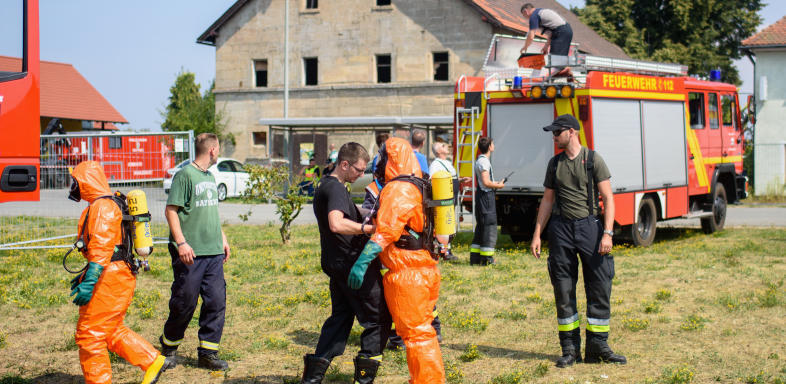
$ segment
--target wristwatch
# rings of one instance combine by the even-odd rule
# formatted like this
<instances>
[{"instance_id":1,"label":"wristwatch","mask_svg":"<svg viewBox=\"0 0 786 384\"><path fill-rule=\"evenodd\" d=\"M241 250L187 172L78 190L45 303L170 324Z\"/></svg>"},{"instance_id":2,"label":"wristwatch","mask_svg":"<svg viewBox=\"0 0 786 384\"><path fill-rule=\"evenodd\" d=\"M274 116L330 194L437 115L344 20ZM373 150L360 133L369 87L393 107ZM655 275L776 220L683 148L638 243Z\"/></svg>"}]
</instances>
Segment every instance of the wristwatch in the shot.
<instances>
[{"instance_id":1,"label":"wristwatch","mask_svg":"<svg viewBox=\"0 0 786 384\"><path fill-rule=\"evenodd\" d=\"M614 233L612 230L604 230L603 233L609 235L611 237L613 237Z\"/></svg>"}]
</instances>

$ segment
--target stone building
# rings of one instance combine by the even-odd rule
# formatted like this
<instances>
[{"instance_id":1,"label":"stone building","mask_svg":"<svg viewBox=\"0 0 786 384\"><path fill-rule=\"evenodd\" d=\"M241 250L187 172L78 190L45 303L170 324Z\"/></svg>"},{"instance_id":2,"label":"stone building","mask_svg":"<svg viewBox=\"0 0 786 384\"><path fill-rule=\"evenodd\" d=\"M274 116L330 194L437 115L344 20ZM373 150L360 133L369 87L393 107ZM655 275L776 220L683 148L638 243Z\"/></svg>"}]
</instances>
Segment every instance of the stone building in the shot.
<instances>
[{"instance_id":1,"label":"stone building","mask_svg":"<svg viewBox=\"0 0 786 384\"><path fill-rule=\"evenodd\" d=\"M529 27L519 11L524 1L512 0L289 0L289 92L288 115L289 119L302 118L440 116L452 121L454 84L461 75L479 76L493 34L524 35ZM260 125L260 119L284 117L284 20L285 0L238 0L198 38L197 42L213 46L216 50L216 104L227 116L227 129L237 138L233 156L241 160L277 157L281 155L268 126ZM603 39L554 0L529 0L538 7L554 9L571 24L580 51L603 56L627 57L619 47ZM368 126L362 136L359 131L323 137L323 133L305 135L311 137L318 160L326 157L328 143L340 144L350 137L373 149L373 137Z\"/></svg>"}]
</instances>

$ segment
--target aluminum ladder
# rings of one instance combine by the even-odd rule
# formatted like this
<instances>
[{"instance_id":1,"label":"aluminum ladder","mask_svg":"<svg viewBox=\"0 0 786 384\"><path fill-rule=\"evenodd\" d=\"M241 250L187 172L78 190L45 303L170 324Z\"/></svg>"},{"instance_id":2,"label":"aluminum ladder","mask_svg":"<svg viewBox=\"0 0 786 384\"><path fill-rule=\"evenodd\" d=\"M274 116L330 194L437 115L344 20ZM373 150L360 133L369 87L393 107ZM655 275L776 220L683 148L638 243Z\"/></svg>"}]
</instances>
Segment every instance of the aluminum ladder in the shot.
<instances>
[{"instance_id":1,"label":"aluminum ladder","mask_svg":"<svg viewBox=\"0 0 786 384\"><path fill-rule=\"evenodd\" d=\"M469 165L471 169L471 186L468 192L465 188L460 189L458 200L459 204L456 223L458 232L460 228L461 219L470 216L472 225L472 231L474 231L475 223L475 197L476 184L475 169L474 165L476 160L477 150L477 143L482 132L475 129L475 122L479 116L480 109L476 106L471 108L457 107L455 119L456 123L455 129L456 145L456 153L454 156L454 166L458 173L461 174L461 165ZM464 197L471 196L472 206L472 212L465 211L463 203ZM467 148L470 152L469 159L463 158L462 155Z\"/></svg>"}]
</instances>

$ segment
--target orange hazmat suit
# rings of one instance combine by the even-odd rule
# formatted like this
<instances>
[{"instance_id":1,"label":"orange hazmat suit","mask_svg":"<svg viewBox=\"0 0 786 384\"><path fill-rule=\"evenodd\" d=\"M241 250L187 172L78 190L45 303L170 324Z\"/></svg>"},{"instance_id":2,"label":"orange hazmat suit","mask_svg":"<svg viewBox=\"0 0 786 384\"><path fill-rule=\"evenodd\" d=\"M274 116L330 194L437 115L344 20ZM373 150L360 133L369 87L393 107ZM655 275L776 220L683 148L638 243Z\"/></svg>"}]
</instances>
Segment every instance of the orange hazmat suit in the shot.
<instances>
[{"instance_id":1,"label":"orange hazmat suit","mask_svg":"<svg viewBox=\"0 0 786 384\"><path fill-rule=\"evenodd\" d=\"M411 183L404 181L390 181L398 175L409 175L422 176L419 164L408 141L398 138L389 138L385 144L388 158L385 167L385 185L381 192L376 231L370 239L384 250L380 253L381 262L390 269L383 279L385 297L398 333L406 345L407 361L412 384L443 384L445 379L442 357L435 330L432 326L434 308L438 298L440 282L440 273L436 262L427 250L406 250L396 247L394 243L403 235L407 235L406 226L417 232L422 231L426 220L422 207L423 197L419 189Z\"/></svg>"},{"instance_id":2,"label":"orange hazmat suit","mask_svg":"<svg viewBox=\"0 0 786 384\"><path fill-rule=\"evenodd\" d=\"M83 224L87 226L84 232L87 250L84 254L88 261L104 266L103 271L95 286L92 297L86 305L80 306L75 339L79 349L79 356L86 383L110 383L112 375L108 350L115 352L131 364L140 367L144 372L153 365L154 361L160 364L160 353L148 342L123 324L124 317L133 297L136 282L136 278L124 260L111 261L115 246L122 243L121 232L122 212L114 200L99 197L112 194L101 166L97 161L85 161L76 166L72 174L73 179L78 183L79 196L90 204L82 213L79 222L78 233L82 233ZM89 215L85 223L85 217Z\"/></svg>"}]
</instances>

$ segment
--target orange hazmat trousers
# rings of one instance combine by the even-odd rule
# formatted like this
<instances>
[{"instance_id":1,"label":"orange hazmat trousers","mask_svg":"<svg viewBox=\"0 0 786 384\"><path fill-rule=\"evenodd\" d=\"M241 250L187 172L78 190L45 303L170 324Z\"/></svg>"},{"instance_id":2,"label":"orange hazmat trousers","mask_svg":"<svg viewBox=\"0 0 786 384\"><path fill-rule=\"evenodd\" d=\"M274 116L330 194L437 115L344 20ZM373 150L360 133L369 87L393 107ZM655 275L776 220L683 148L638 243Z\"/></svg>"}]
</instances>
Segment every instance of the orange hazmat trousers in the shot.
<instances>
[{"instance_id":1,"label":"orange hazmat trousers","mask_svg":"<svg viewBox=\"0 0 786 384\"><path fill-rule=\"evenodd\" d=\"M86 383L111 383L112 374L108 351L113 351L130 363L146 371L160 354L152 345L123 324L124 317L133 297L136 282L136 278L124 261L111 261L115 245L122 244L121 231L122 213L116 203L110 199L96 199L101 196L112 195L101 165L96 161L85 161L76 166L72 174L78 185L81 199L87 201L90 205L81 214L78 230L82 234L82 227L85 222L85 215L89 213L84 239L87 243L87 250L84 256L90 261L105 267L102 274L95 286L91 300L85 305L80 307L75 339L79 349L79 357Z\"/></svg>"},{"instance_id":2,"label":"orange hazmat trousers","mask_svg":"<svg viewBox=\"0 0 786 384\"><path fill-rule=\"evenodd\" d=\"M384 275L383 282L386 301L396 327L397 334L401 336L406 346L407 361L412 384L443 384L445 377L441 353L435 331L431 324L433 320L433 311L439 295L440 275L436 260L432 258L427 250L401 250L393 244L406 232L405 225L416 231L422 231L425 221L422 205L422 194L417 187L407 181L389 181L400 175L409 175L422 176L419 165L408 141L398 138L389 138L385 144L388 157L385 172L385 185L381 192L376 231L371 239L383 249L380 256L382 262L390 271Z\"/></svg>"}]
</instances>

